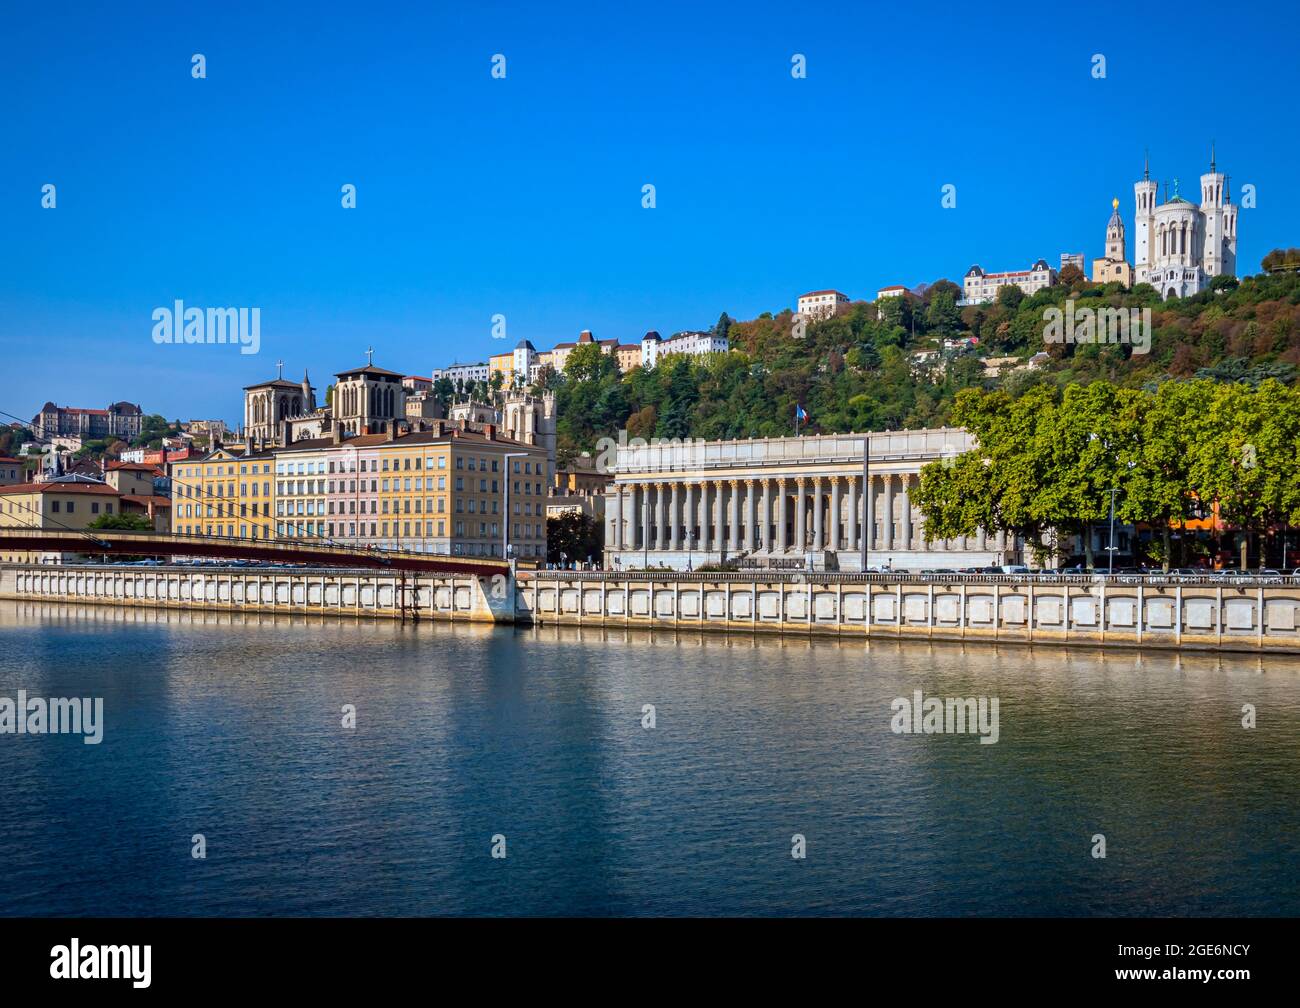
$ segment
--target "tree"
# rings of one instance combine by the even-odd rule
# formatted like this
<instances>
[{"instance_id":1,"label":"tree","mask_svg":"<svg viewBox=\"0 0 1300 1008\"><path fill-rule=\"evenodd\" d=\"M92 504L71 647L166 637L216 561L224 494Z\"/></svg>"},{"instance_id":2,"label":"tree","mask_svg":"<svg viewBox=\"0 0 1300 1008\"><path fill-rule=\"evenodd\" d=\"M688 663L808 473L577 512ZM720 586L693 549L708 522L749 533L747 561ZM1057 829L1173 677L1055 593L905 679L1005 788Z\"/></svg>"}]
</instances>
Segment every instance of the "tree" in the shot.
<instances>
[{"instance_id":1,"label":"tree","mask_svg":"<svg viewBox=\"0 0 1300 1008\"><path fill-rule=\"evenodd\" d=\"M547 530L547 559L549 563L599 561L603 551L603 524L582 511L566 511L557 517L548 517L546 524Z\"/></svg>"},{"instance_id":2,"label":"tree","mask_svg":"<svg viewBox=\"0 0 1300 1008\"><path fill-rule=\"evenodd\" d=\"M941 290L931 298L929 306L926 311L925 322L927 330L936 335L944 336L953 334L959 330L960 318L953 295L948 290Z\"/></svg>"},{"instance_id":3,"label":"tree","mask_svg":"<svg viewBox=\"0 0 1300 1008\"><path fill-rule=\"evenodd\" d=\"M153 525L147 516L135 514L115 513L117 514L102 514L86 526L91 529L138 531L153 531Z\"/></svg>"}]
</instances>

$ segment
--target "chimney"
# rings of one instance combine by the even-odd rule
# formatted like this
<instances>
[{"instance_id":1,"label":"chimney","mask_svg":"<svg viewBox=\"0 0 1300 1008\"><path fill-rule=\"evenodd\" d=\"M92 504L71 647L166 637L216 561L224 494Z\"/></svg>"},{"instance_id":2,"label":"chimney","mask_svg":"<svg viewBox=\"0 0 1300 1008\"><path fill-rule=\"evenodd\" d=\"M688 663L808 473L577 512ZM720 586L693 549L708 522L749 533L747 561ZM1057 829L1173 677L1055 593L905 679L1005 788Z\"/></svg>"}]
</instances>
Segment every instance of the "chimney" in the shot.
<instances>
[{"instance_id":1,"label":"chimney","mask_svg":"<svg viewBox=\"0 0 1300 1008\"><path fill-rule=\"evenodd\" d=\"M336 422L331 424L331 441L335 446L343 444L343 432L341 424Z\"/></svg>"},{"instance_id":2,"label":"chimney","mask_svg":"<svg viewBox=\"0 0 1300 1008\"><path fill-rule=\"evenodd\" d=\"M244 441L245 448L244 453L245 457L251 456L253 453L253 439L251 434L246 434Z\"/></svg>"},{"instance_id":3,"label":"chimney","mask_svg":"<svg viewBox=\"0 0 1300 1008\"><path fill-rule=\"evenodd\" d=\"M394 442L398 439L399 435L398 425L396 421L393 421L388 427L386 438L387 442Z\"/></svg>"},{"instance_id":4,"label":"chimney","mask_svg":"<svg viewBox=\"0 0 1300 1008\"><path fill-rule=\"evenodd\" d=\"M496 440L496 424L489 423L484 425L484 434L488 441Z\"/></svg>"}]
</instances>

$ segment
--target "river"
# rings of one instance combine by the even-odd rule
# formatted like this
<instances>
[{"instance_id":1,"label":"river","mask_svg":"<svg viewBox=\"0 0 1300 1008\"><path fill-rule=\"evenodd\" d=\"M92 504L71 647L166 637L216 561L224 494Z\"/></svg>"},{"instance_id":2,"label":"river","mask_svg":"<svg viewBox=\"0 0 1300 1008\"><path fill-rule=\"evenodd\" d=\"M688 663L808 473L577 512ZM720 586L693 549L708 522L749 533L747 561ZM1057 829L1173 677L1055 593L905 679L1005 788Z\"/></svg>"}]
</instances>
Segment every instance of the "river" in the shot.
<instances>
[{"instance_id":1,"label":"river","mask_svg":"<svg viewBox=\"0 0 1300 1008\"><path fill-rule=\"evenodd\" d=\"M1300 659L1292 658L708 634L509 628L139 610L0 602L0 696L103 698L103 741L92 746L76 735L0 734L5 824L0 833L0 914L80 915L1297 915L1300 903ZM922 696L997 699L997 736L894 732L896 701ZM1243 705L1253 705L1256 727L1243 728Z\"/></svg>"}]
</instances>

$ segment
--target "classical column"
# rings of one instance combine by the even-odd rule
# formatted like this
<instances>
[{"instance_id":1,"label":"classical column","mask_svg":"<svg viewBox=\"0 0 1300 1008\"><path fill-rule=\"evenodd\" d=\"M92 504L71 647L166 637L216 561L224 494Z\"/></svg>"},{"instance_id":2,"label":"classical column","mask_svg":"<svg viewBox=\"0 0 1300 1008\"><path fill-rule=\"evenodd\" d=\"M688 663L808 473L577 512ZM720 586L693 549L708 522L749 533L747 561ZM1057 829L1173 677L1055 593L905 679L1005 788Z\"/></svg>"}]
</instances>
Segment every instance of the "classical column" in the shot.
<instances>
[{"instance_id":1,"label":"classical column","mask_svg":"<svg viewBox=\"0 0 1300 1008\"><path fill-rule=\"evenodd\" d=\"M841 548L841 478L837 476L831 478L831 496L829 520L829 549L838 552Z\"/></svg>"},{"instance_id":2,"label":"classical column","mask_svg":"<svg viewBox=\"0 0 1300 1008\"><path fill-rule=\"evenodd\" d=\"M894 496L893 475L883 475L885 493L884 506L884 512L882 524L882 548L887 551L894 550Z\"/></svg>"},{"instance_id":3,"label":"classical column","mask_svg":"<svg viewBox=\"0 0 1300 1008\"><path fill-rule=\"evenodd\" d=\"M762 483L762 497L760 503L761 528L759 532L759 547L769 553L773 550L774 544L771 517L772 512L771 503L772 481L763 478Z\"/></svg>"},{"instance_id":4,"label":"classical column","mask_svg":"<svg viewBox=\"0 0 1300 1008\"><path fill-rule=\"evenodd\" d=\"M692 543L694 536L696 512L695 483L687 483L685 487L685 497L683 517L684 528L683 533L685 540L683 544L688 549L692 548Z\"/></svg>"},{"instance_id":5,"label":"classical column","mask_svg":"<svg viewBox=\"0 0 1300 1008\"><path fill-rule=\"evenodd\" d=\"M730 548L733 553L738 553L741 548L740 480L729 480L730 496Z\"/></svg>"},{"instance_id":6,"label":"classical column","mask_svg":"<svg viewBox=\"0 0 1300 1008\"><path fill-rule=\"evenodd\" d=\"M912 523L910 493L911 474L905 474L901 477L902 491L900 510L900 533L902 541L901 549L909 551L912 549Z\"/></svg>"},{"instance_id":7,"label":"classical column","mask_svg":"<svg viewBox=\"0 0 1300 1008\"><path fill-rule=\"evenodd\" d=\"M814 504L813 527L813 551L819 551L825 549L823 510L824 497L821 477L813 477L813 500Z\"/></svg>"},{"instance_id":8,"label":"classical column","mask_svg":"<svg viewBox=\"0 0 1300 1008\"><path fill-rule=\"evenodd\" d=\"M793 545L796 551L801 552L807 548L806 524L805 491L805 478L799 477L794 480L795 486L795 520L794 541Z\"/></svg>"},{"instance_id":9,"label":"classical column","mask_svg":"<svg viewBox=\"0 0 1300 1008\"><path fill-rule=\"evenodd\" d=\"M699 485L699 549L707 550L711 540L708 536L708 485L707 481L702 481Z\"/></svg>"},{"instance_id":10,"label":"classical column","mask_svg":"<svg viewBox=\"0 0 1300 1008\"><path fill-rule=\"evenodd\" d=\"M995 540L995 547L998 554L999 562L1005 557L1006 544L1006 535L1004 531L998 531Z\"/></svg>"},{"instance_id":11,"label":"classical column","mask_svg":"<svg viewBox=\"0 0 1300 1008\"><path fill-rule=\"evenodd\" d=\"M756 520L755 481L748 478L745 482L746 488L746 524L745 547L748 552L753 552L756 547L756 533L755 524Z\"/></svg>"},{"instance_id":12,"label":"classical column","mask_svg":"<svg viewBox=\"0 0 1300 1008\"><path fill-rule=\"evenodd\" d=\"M664 483L658 483L656 487L656 510L657 526L656 549L663 552L667 547L667 507L666 492L667 488Z\"/></svg>"},{"instance_id":13,"label":"classical column","mask_svg":"<svg viewBox=\"0 0 1300 1008\"><path fill-rule=\"evenodd\" d=\"M877 544L877 539L875 531L876 513L876 493L875 488L876 476L870 476L864 489L864 499L863 503L864 517L863 535L867 538L867 552L874 550Z\"/></svg>"},{"instance_id":14,"label":"classical column","mask_svg":"<svg viewBox=\"0 0 1300 1008\"><path fill-rule=\"evenodd\" d=\"M847 549L855 552L859 549L858 542L858 477L848 477L849 497L847 535Z\"/></svg>"},{"instance_id":15,"label":"classical column","mask_svg":"<svg viewBox=\"0 0 1300 1008\"><path fill-rule=\"evenodd\" d=\"M784 479L778 479L775 481L777 496L777 516L776 533L774 539L776 549L783 553L788 549L787 520L787 499Z\"/></svg>"},{"instance_id":16,"label":"classical column","mask_svg":"<svg viewBox=\"0 0 1300 1008\"><path fill-rule=\"evenodd\" d=\"M726 547L724 500L724 491L725 483L720 480L715 485L714 519L715 523L714 548L721 553Z\"/></svg>"},{"instance_id":17,"label":"classical column","mask_svg":"<svg viewBox=\"0 0 1300 1008\"><path fill-rule=\"evenodd\" d=\"M614 493L615 499L615 505L612 510L613 524L613 532L611 539L615 550L623 550L623 528L622 524L624 511L624 497L623 486L616 484Z\"/></svg>"},{"instance_id":18,"label":"classical column","mask_svg":"<svg viewBox=\"0 0 1300 1008\"><path fill-rule=\"evenodd\" d=\"M978 528L976 536L976 548L980 551L985 551L987 548L987 532L982 528Z\"/></svg>"},{"instance_id":19,"label":"classical column","mask_svg":"<svg viewBox=\"0 0 1300 1008\"><path fill-rule=\"evenodd\" d=\"M667 549L674 551L679 550L679 528L677 520L678 512L678 484L674 481L670 486L670 490L668 522L668 538Z\"/></svg>"}]
</instances>

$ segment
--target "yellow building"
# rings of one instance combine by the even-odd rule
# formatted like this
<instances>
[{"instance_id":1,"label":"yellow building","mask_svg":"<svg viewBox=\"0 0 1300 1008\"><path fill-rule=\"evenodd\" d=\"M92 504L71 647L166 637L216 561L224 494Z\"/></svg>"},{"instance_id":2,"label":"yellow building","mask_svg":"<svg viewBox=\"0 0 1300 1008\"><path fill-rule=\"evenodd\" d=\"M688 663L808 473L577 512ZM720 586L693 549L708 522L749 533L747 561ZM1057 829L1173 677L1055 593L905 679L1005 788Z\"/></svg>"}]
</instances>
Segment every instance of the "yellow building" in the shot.
<instances>
[{"instance_id":1,"label":"yellow building","mask_svg":"<svg viewBox=\"0 0 1300 1008\"><path fill-rule=\"evenodd\" d=\"M178 534L253 539L274 539L273 456L269 451L245 455L244 449L221 447L198 459L188 459L168 464L172 488L171 528Z\"/></svg>"},{"instance_id":2,"label":"yellow building","mask_svg":"<svg viewBox=\"0 0 1300 1008\"><path fill-rule=\"evenodd\" d=\"M502 388L509 387L513 379L515 371L514 366L514 352L507 352L493 355L489 359L489 383L493 376L500 373Z\"/></svg>"},{"instance_id":3,"label":"yellow building","mask_svg":"<svg viewBox=\"0 0 1300 1008\"><path fill-rule=\"evenodd\" d=\"M66 482L51 481L42 483L23 483L0 486L0 528L29 528L62 531L84 529L101 516L120 514L120 493L106 483L86 481ZM0 561L14 563L69 563L82 559L83 553L8 551L0 555Z\"/></svg>"}]
</instances>

